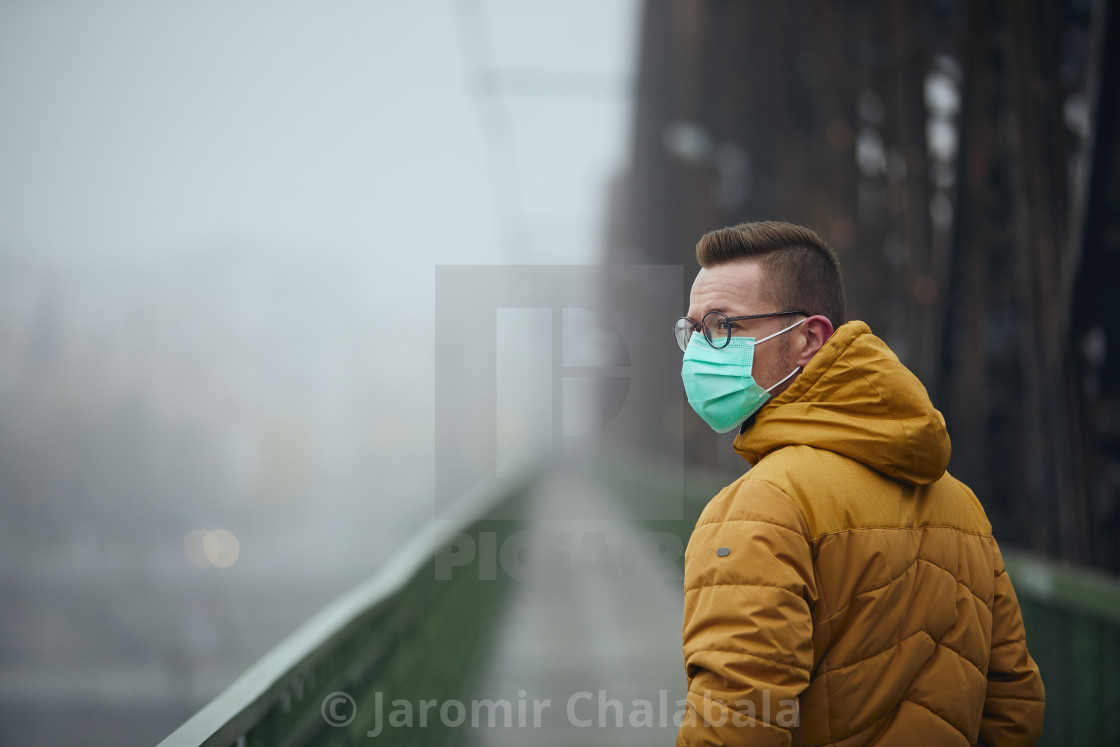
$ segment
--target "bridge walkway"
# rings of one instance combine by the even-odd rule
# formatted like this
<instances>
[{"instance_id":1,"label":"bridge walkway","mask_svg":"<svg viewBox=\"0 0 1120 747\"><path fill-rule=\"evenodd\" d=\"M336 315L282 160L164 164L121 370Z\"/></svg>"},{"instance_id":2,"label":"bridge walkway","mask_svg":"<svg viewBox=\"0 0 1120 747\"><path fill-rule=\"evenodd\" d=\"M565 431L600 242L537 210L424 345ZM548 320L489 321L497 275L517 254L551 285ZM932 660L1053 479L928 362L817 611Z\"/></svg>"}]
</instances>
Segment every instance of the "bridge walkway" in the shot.
<instances>
[{"instance_id":1,"label":"bridge walkway","mask_svg":"<svg viewBox=\"0 0 1120 747\"><path fill-rule=\"evenodd\" d=\"M530 560L512 571L527 576L513 585L507 611L482 692L485 698L524 701L526 718L520 723L515 709L512 725L473 729L476 747L519 747L528 743L539 746L672 744L677 731L672 721L685 692L680 633L683 604L682 573L669 556L681 553L677 538L645 532L621 513L619 502L603 485L577 473L559 473L541 483L527 532ZM534 701L549 703L538 707L539 719L534 719Z\"/></svg>"}]
</instances>

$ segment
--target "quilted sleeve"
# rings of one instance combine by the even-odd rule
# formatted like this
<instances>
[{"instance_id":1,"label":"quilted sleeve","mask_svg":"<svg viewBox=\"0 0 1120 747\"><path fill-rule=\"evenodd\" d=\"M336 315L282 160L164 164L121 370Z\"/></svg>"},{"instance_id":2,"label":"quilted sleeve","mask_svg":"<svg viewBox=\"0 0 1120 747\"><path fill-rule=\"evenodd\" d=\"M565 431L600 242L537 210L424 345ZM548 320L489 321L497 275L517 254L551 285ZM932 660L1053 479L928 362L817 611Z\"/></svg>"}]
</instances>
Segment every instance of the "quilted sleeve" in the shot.
<instances>
[{"instance_id":1,"label":"quilted sleeve","mask_svg":"<svg viewBox=\"0 0 1120 747\"><path fill-rule=\"evenodd\" d=\"M986 745L1033 745L1042 735L1045 694L1039 669L1027 650L1025 630L1017 597L1004 567L1003 558L996 547L996 572L993 611L992 646L989 665L987 690L980 730L980 743Z\"/></svg>"},{"instance_id":2,"label":"quilted sleeve","mask_svg":"<svg viewBox=\"0 0 1120 747\"><path fill-rule=\"evenodd\" d=\"M736 483L711 501L695 528L686 552L683 645L688 683L687 704L676 745L790 745L792 729L798 725L798 698L809 682L813 656L810 604L816 597L810 540L800 511L784 492L770 484L759 480Z\"/></svg>"}]
</instances>

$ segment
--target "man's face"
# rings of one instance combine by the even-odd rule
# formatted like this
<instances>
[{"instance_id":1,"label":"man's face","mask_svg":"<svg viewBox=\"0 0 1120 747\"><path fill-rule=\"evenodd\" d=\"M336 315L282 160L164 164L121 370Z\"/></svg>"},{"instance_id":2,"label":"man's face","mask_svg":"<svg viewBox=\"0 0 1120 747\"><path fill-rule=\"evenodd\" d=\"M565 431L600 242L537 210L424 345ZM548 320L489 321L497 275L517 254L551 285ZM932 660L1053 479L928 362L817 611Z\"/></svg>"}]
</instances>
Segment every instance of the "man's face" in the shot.
<instances>
[{"instance_id":1,"label":"man's face","mask_svg":"<svg viewBox=\"0 0 1120 747\"><path fill-rule=\"evenodd\" d=\"M740 260L700 270L692 286L687 317L699 323L708 311L719 311L730 317L788 311L762 299L766 296L760 292L765 282L764 272L758 262L751 260ZM788 334L776 337L756 347L752 371L755 382L767 389L788 375L797 366L790 351L790 338ZM777 332L795 322L799 317L792 315L734 322L733 335L751 337L758 339ZM770 393L775 396L791 382L787 382Z\"/></svg>"}]
</instances>

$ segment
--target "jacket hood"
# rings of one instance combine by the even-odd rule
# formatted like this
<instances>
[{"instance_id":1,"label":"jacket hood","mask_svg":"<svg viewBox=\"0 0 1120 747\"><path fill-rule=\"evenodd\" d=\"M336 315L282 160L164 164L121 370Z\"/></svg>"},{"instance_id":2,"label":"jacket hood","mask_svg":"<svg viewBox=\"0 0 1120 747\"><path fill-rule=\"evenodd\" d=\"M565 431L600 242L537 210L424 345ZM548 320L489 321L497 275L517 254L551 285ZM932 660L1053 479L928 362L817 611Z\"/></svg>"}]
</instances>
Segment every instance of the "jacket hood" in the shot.
<instances>
[{"instance_id":1,"label":"jacket hood","mask_svg":"<svg viewBox=\"0 0 1120 747\"><path fill-rule=\"evenodd\" d=\"M806 445L839 453L896 479L915 485L930 484L945 473L952 449L942 414L934 408L922 383L863 322L853 321L839 327L790 386L761 409L752 424L735 439L734 447L751 465L782 446Z\"/></svg>"}]
</instances>

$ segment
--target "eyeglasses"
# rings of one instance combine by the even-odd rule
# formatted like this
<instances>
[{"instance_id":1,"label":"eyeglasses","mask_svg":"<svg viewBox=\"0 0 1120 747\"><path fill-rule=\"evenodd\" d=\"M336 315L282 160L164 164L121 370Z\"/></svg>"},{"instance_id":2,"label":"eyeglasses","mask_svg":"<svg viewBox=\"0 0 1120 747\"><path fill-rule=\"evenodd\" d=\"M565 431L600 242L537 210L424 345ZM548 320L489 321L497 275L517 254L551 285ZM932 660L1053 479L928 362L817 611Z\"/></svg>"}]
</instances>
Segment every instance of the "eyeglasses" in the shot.
<instances>
[{"instance_id":1,"label":"eyeglasses","mask_svg":"<svg viewBox=\"0 0 1120 747\"><path fill-rule=\"evenodd\" d=\"M808 317L812 315L802 311L789 311L730 317L718 311L709 311L699 324L686 316L678 318L674 324L674 332L677 343L681 350L685 351L693 333L701 328L707 341L713 348L722 349L728 345L736 326L734 322L780 316L798 314Z\"/></svg>"}]
</instances>

